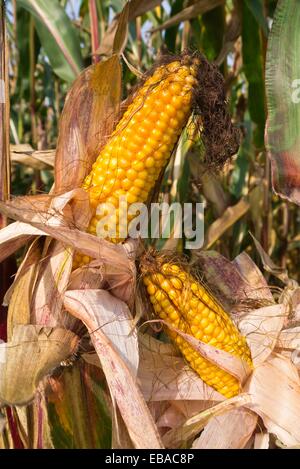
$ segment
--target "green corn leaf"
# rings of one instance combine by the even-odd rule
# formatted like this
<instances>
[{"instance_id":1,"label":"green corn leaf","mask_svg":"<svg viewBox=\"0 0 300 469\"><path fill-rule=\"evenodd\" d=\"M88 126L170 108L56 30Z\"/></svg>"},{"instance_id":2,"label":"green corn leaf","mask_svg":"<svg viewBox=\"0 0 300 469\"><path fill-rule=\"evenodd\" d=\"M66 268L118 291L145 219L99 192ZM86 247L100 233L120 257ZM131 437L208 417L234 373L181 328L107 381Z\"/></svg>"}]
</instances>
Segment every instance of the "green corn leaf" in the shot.
<instances>
[{"instance_id":1,"label":"green corn leaf","mask_svg":"<svg viewBox=\"0 0 300 469\"><path fill-rule=\"evenodd\" d=\"M268 118L266 132L266 143L272 164L273 185L276 192L300 205L300 123L300 4L299 0L292 0L286 1L280 0L276 9L272 28L269 37L266 65L266 83Z\"/></svg>"},{"instance_id":2,"label":"green corn leaf","mask_svg":"<svg viewBox=\"0 0 300 469\"><path fill-rule=\"evenodd\" d=\"M68 82L73 81L80 72L83 66L79 38L69 18L58 0L52 0L51 2L44 0L19 0L18 5L24 8L32 14L35 20L35 26L39 36L42 45L53 69L59 77Z\"/></svg>"},{"instance_id":3,"label":"green corn leaf","mask_svg":"<svg viewBox=\"0 0 300 469\"><path fill-rule=\"evenodd\" d=\"M268 34L268 24L266 19L264 15L263 5L263 1L261 0L244 0L247 5L247 6L252 13L256 20L260 26L265 36L269 35Z\"/></svg>"},{"instance_id":4,"label":"green corn leaf","mask_svg":"<svg viewBox=\"0 0 300 469\"><path fill-rule=\"evenodd\" d=\"M248 88L249 110L251 118L255 125L254 136L254 143L259 148L263 147L264 138L265 116L265 98L263 72L262 48L259 25L245 2L243 2L242 17L242 50L244 70L248 83Z\"/></svg>"}]
</instances>

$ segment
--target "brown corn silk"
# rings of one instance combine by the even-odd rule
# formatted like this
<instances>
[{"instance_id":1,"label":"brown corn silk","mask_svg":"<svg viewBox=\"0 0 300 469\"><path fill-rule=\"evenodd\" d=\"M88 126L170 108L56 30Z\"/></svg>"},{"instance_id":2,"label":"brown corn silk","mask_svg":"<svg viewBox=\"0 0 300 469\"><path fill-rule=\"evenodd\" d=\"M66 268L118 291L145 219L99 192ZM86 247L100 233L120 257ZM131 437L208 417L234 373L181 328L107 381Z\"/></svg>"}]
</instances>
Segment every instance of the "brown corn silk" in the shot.
<instances>
[{"instance_id":1,"label":"brown corn silk","mask_svg":"<svg viewBox=\"0 0 300 469\"><path fill-rule=\"evenodd\" d=\"M185 53L163 65L157 66L135 93L132 100L108 141L101 151L90 173L85 180L83 186L89 193L91 205L95 213L88 228L88 232L96 235L97 225L102 220L103 228L108 234L107 238L114 242L122 242L127 236L129 222L137 215L123 215L120 205L121 196L129 208L134 203L146 203L162 171L168 162L177 141L192 112L193 96L198 85L197 75L200 63L198 56ZM78 267L89 262L90 258L79 253L75 255L74 268Z\"/></svg>"},{"instance_id":2,"label":"brown corn silk","mask_svg":"<svg viewBox=\"0 0 300 469\"><path fill-rule=\"evenodd\" d=\"M228 315L201 283L177 262L170 261L164 256L155 256L147 254L142 261L141 268L144 282L156 315L171 326L165 328L166 332L176 344L191 367L196 371L203 381L228 398L235 396L240 392L240 383L236 378L202 356L178 333L172 327L218 349L225 351L240 358L252 367L251 353L246 341Z\"/></svg>"}]
</instances>

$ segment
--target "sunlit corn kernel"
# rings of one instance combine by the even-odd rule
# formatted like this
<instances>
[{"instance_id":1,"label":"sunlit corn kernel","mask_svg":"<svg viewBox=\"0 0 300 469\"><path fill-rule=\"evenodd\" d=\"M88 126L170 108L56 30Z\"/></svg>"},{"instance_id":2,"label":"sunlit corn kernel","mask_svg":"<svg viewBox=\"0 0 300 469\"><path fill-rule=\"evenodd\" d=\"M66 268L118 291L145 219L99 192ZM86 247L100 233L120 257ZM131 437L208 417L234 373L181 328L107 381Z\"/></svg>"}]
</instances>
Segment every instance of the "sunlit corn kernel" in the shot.
<instances>
[{"instance_id":1,"label":"sunlit corn kernel","mask_svg":"<svg viewBox=\"0 0 300 469\"><path fill-rule=\"evenodd\" d=\"M145 181L147 179L148 175L147 171L145 170L141 171L139 173L139 178Z\"/></svg>"},{"instance_id":2,"label":"sunlit corn kernel","mask_svg":"<svg viewBox=\"0 0 300 469\"><path fill-rule=\"evenodd\" d=\"M132 204L137 202L138 201L138 197L130 192L129 191L126 195L126 197L128 204Z\"/></svg>"},{"instance_id":3,"label":"sunlit corn kernel","mask_svg":"<svg viewBox=\"0 0 300 469\"><path fill-rule=\"evenodd\" d=\"M170 282L166 279L164 279L160 286L161 288L167 292L172 288Z\"/></svg>"},{"instance_id":4,"label":"sunlit corn kernel","mask_svg":"<svg viewBox=\"0 0 300 469\"><path fill-rule=\"evenodd\" d=\"M163 308L167 308L170 304L169 300L168 299L164 294L163 297L165 299L162 299L161 304L161 305Z\"/></svg>"},{"instance_id":5,"label":"sunlit corn kernel","mask_svg":"<svg viewBox=\"0 0 300 469\"><path fill-rule=\"evenodd\" d=\"M170 281L175 288L181 290L183 287L182 283L180 279L175 277L171 277L173 278L170 278Z\"/></svg>"},{"instance_id":6,"label":"sunlit corn kernel","mask_svg":"<svg viewBox=\"0 0 300 469\"><path fill-rule=\"evenodd\" d=\"M146 168L152 168L154 166L155 162L154 158L149 156L145 161L145 164Z\"/></svg>"},{"instance_id":7,"label":"sunlit corn kernel","mask_svg":"<svg viewBox=\"0 0 300 469\"><path fill-rule=\"evenodd\" d=\"M211 335L213 332L215 326L214 323L211 323L204 328L204 333L208 335Z\"/></svg>"},{"instance_id":8,"label":"sunlit corn kernel","mask_svg":"<svg viewBox=\"0 0 300 469\"><path fill-rule=\"evenodd\" d=\"M216 315L214 311L210 311L208 317L209 321L214 321L216 317Z\"/></svg>"},{"instance_id":9,"label":"sunlit corn kernel","mask_svg":"<svg viewBox=\"0 0 300 469\"><path fill-rule=\"evenodd\" d=\"M132 181L128 179L124 179L121 184L123 189L126 190L130 189L132 186Z\"/></svg>"},{"instance_id":10,"label":"sunlit corn kernel","mask_svg":"<svg viewBox=\"0 0 300 469\"><path fill-rule=\"evenodd\" d=\"M171 320L176 321L178 318L178 314L174 309L170 312L169 316Z\"/></svg>"},{"instance_id":11,"label":"sunlit corn kernel","mask_svg":"<svg viewBox=\"0 0 300 469\"><path fill-rule=\"evenodd\" d=\"M131 103L118 124L117 128L101 151L91 173L86 179L83 185L85 189L89 190L91 207L96 208L99 202L106 201L107 197L116 197L116 191L123 190L122 195L128 195L130 204L140 200L146 201L160 173L171 154L176 141L191 112L192 87L189 92L188 100L184 99L185 105L181 107L182 93L193 80L185 78L193 76L192 67L196 68L193 60L189 61L187 55L180 59L157 68L136 93ZM132 181L135 189L131 188L128 180ZM162 138L164 134L168 134L164 142ZM140 175L146 169L146 176ZM141 188L143 192L139 193L137 188Z\"/></svg>"},{"instance_id":12,"label":"sunlit corn kernel","mask_svg":"<svg viewBox=\"0 0 300 469\"><path fill-rule=\"evenodd\" d=\"M147 286L147 291L149 294L150 295L154 295L157 290L157 289L153 283L151 283L151 284Z\"/></svg>"},{"instance_id":13,"label":"sunlit corn kernel","mask_svg":"<svg viewBox=\"0 0 300 469\"><path fill-rule=\"evenodd\" d=\"M170 289L168 292L168 294L169 298L173 301L177 299L178 297L178 292L173 289Z\"/></svg>"},{"instance_id":14,"label":"sunlit corn kernel","mask_svg":"<svg viewBox=\"0 0 300 469\"><path fill-rule=\"evenodd\" d=\"M169 63L166 67L169 72L175 72L179 70L181 66L181 65L180 61L176 61Z\"/></svg>"},{"instance_id":15,"label":"sunlit corn kernel","mask_svg":"<svg viewBox=\"0 0 300 469\"><path fill-rule=\"evenodd\" d=\"M197 284L196 283L192 283L191 285L191 289L194 293L198 293L199 288Z\"/></svg>"}]
</instances>

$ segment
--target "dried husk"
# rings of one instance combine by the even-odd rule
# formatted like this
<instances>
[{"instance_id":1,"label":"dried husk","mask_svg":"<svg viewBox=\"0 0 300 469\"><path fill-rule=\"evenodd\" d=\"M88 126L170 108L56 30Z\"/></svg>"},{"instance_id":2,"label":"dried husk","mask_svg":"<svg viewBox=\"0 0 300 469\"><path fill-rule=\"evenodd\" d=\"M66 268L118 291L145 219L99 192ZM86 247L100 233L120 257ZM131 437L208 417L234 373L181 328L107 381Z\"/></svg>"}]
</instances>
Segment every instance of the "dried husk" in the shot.
<instances>
[{"instance_id":1,"label":"dried husk","mask_svg":"<svg viewBox=\"0 0 300 469\"><path fill-rule=\"evenodd\" d=\"M139 338L140 348L140 358L138 375L144 397L148 401L152 402L156 401L160 402L166 400L190 400L215 401L221 401L225 399L224 397L212 388L204 383L194 371L187 365L185 361L171 344L165 344L147 334L140 334Z\"/></svg>"},{"instance_id":2,"label":"dried husk","mask_svg":"<svg viewBox=\"0 0 300 469\"><path fill-rule=\"evenodd\" d=\"M264 363L256 367L246 387L247 392L252 396L252 403L248 407L258 414L262 419L267 430L271 433L275 434L282 443L288 447L296 445L300 443L300 429L299 425L300 413L300 379L296 368L289 359L278 354L273 353Z\"/></svg>"},{"instance_id":3,"label":"dried husk","mask_svg":"<svg viewBox=\"0 0 300 469\"><path fill-rule=\"evenodd\" d=\"M121 93L121 68L119 59L116 54L107 60L93 65L83 71L73 84L71 90L67 96L63 111L60 119L59 134L55 163L55 193L62 193L70 190L75 187L80 187L84 178L90 171L92 164L95 160L101 148L112 131L119 112Z\"/></svg>"},{"instance_id":4,"label":"dried husk","mask_svg":"<svg viewBox=\"0 0 300 469\"><path fill-rule=\"evenodd\" d=\"M118 408L127 427L128 432L135 448L161 448L162 444L157 430L148 408L136 381L136 377L138 353L136 348L137 342L130 332L131 315L126 304L115 298L106 291L96 290L86 290L84 291L71 291L66 293L64 299L65 306L69 312L83 321L88 329L93 343L100 360L102 368L105 374L112 398L116 401ZM134 349L127 349L134 339ZM109 323L104 319L110 317Z\"/></svg>"},{"instance_id":5,"label":"dried husk","mask_svg":"<svg viewBox=\"0 0 300 469\"><path fill-rule=\"evenodd\" d=\"M182 441L188 441L195 438L212 418L216 419L216 418L225 412L229 413L233 409L243 406L251 400L247 394L241 394L237 396L226 400L188 419L181 427L169 430L163 437L163 441L166 447L178 448Z\"/></svg>"},{"instance_id":6,"label":"dried husk","mask_svg":"<svg viewBox=\"0 0 300 469\"><path fill-rule=\"evenodd\" d=\"M76 352L79 342L79 338L73 332L60 328L50 328L32 325L15 325L11 341L6 344L1 344L1 351L5 358L5 362L0 362L0 401L2 404L15 405L23 405L31 401L34 397L39 382L56 367L62 360Z\"/></svg>"},{"instance_id":7,"label":"dried husk","mask_svg":"<svg viewBox=\"0 0 300 469\"><path fill-rule=\"evenodd\" d=\"M237 407L222 414L211 418L205 427L200 437L194 441L192 448L195 449L240 449L244 448L254 432L257 425L258 416L253 412L242 407Z\"/></svg>"}]
</instances>

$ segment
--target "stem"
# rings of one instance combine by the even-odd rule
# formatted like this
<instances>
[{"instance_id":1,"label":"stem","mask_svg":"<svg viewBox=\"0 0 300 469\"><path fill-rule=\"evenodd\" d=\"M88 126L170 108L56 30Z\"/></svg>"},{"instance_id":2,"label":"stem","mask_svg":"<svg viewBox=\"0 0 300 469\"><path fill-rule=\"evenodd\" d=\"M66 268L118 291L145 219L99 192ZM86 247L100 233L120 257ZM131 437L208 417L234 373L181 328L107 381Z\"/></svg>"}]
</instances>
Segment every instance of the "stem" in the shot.
<instances>
[{"instance_id":1,"label":"stem","mask_svg":"<svg viewBox=\"0 0 300 469\"><path fill-rule=\"evenodd\" d=\"M37 139L36 116L36 107L35 84L35 56L34 25L34 21L32 17L30 17L29 34L29 54L30 76L30 105L31 121L31 125L32 143L36 148L37 143Z\"/></svg>"},{"instance_id":2,"label":"stem","mask_svg":"<svg viewBox=\"0 0 300 469\"><path fill-rule=\"evenodd\" d=\"M0 99L0 175L0 200L8 200L10 193L10 154L9 141L10 117L9 96L8 63L8 48L6 32L5 13L5 7L4 2L1 2L0 11ZM5 216L1 220L2 227L6 225Z\"/></svg>"}]
</instances>

